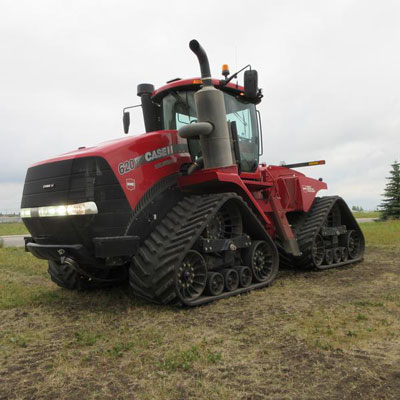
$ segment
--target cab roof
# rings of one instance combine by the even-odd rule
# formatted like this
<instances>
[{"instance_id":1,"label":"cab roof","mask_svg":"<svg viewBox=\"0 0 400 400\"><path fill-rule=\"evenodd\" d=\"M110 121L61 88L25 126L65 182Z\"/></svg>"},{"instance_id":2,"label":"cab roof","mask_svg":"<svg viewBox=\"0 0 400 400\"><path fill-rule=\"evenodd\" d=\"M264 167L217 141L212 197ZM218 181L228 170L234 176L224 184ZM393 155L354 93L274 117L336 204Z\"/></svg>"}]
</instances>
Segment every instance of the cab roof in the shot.
<instances>
[{"instance_id":1,"label":"cab roof","mask_svg":"<svg viewBox=\"0 0 400 400\"><path fill-rule=\"evenodd\" d=\"M200 89L203 83L201 78L193 78L189 79L179 79L171 81L165 85L157 89L152 93L152 97L153 101L159 101L171 91L171 90L176 89L196 90ZM225 92L229 93L235 96L242 96L245 100L244 87L231 82L223 86L223 81L213 78L212 83L216 88L220 89ZM260 99L245 99L251 103L259 103Z\"/></svg>"}]
</instances>

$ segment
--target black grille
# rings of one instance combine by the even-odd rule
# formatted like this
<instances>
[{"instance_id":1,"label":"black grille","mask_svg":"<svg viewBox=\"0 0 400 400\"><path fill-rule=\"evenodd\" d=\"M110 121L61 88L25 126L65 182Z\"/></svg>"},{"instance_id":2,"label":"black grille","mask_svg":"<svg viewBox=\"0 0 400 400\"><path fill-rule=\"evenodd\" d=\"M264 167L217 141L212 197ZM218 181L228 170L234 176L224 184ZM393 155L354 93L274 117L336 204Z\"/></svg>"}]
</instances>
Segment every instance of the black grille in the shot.
<instances>
[{"instance_id":1,"label":"black grille","mask_svg":"<svg viewBox=\"0 0 400 400\"><path fill-rule=\"evenodd\" d=\"M98 237L123 235L131 212L131 208L121 187L109 165L102 157L86 157L39 165L28 169L22 199L21 208L28 208L44 206L54 206L64 204L71 204L89 201L94 201L98 208L99 213L95 215L81 216L30 218L24 219L25 224L37 243L46 244L73 244L80 243L92 248L92 237Z\"/></svg>"}]
</instances>

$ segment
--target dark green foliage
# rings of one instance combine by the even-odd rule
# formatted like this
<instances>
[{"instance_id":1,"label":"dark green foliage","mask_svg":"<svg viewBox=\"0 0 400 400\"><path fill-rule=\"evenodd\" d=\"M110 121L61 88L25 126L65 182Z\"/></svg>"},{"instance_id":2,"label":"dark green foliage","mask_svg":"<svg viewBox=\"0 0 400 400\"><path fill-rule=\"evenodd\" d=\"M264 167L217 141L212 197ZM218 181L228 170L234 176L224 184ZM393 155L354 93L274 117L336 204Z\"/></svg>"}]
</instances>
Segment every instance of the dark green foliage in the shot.
<instances>
[{"instance_id":1,"label":"dark green foliage","mask_svg":"<svg viewBox=\"0 0 400 400\"><path fill-rule=\"evenodd\" d=\"M390 176L386 178L388 181L383 196L384 198L380 207L382 211L382 219L400 219L400 163L396 161L392 165L392 169L390 172Z\"/></svg>"},{"instance_id":2,"label":"dark green foliage","mask_svg":"<svg viewBox=\"0 0 400 400\"><path fill-rule=\"evenodd\" d=\"M363 208L364 207L358 206L353 206L352 209L352 211L356 211L360 212L364 211Z\"/></svg>"}]
</instances>

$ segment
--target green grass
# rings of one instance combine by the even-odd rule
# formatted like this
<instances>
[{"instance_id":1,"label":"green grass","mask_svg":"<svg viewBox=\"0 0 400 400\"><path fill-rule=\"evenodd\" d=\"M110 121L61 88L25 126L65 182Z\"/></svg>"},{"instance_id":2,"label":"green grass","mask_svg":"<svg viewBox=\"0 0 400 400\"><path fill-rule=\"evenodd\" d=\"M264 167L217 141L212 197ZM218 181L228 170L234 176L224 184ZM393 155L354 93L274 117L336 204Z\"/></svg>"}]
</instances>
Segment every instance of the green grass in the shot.
<instances>
[{"instance_id":1,"label":"green grass","mask_svg":"<svg viewBox=\"0 0 400 400\"><path fill-rule=\"evenodd\" d=\"M367 245L380 246L400 247L400 220L392 220L388 221L381 221L366 223L361 223L360 226L364 234Z\"/></svg>"},{"instance_id":2,"label":"green grass","mask_svg":"<svg viewBox=\"0 0 400 400\"><path fill-rule=\"evenodd\" d=\"M0 236L14 235L18 235L29 234L24 224L22 223L1 223L0 226Z\"/></svg>"},{"instance_id":3,"label":"green grass","mask_svg":"<svg viewBox=\"0 0 400 400\"><path fill-rule=\"evenodd\" d=\"M355 218L380 218L380 212L378 211L353 211L353 214Z\"/></svg>"},{"instance_id":4,"label":"green grass","mask_svg":"<svg viewBox=\"0 0 400 400\"><path fill-rule=\"evenodd\" d=\"M300 399L375 398L400 399L400 388L398 371L400 348L400 259L389 246L399 246L400 221L361 224L367 239L367 249L364 261L355 265L321 272L282 270L271 287L191 309L179 309L152 305L133 298L128 287L88 292L74 292L59 288L49 279L46 263L17 248L0 249L0 398L25 399L37 398L50 399L98 399L189 400Z\"/></svg>"}]
</instances>

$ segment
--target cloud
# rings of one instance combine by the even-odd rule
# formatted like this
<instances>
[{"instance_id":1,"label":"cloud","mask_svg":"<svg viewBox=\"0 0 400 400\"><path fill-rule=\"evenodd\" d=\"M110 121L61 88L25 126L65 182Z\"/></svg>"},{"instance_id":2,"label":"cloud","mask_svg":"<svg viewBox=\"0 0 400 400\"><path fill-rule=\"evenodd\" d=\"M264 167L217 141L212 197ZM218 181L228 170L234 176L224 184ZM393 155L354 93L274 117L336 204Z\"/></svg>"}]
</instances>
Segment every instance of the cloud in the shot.
<instances>
[{"instance_id":1,"label":"cloud","mask_svg":"<svg viewBox=\"0 0 400 400\"><path fill-rule=\"evenodd\" d=\"M22 195L23 187L23 183L2 183L1 186L0 196L1 212L6 213L11 213L19 211Z\"/></svg>"},{"instance_id":2,"label":"cloud","mask_svg":"<svg viewBox=\"0 0 400 400\"><path fill-rule=\"evenodd\" d=\"M19 208L20 194L17 189L4 196L12 184L21 188L28 165L75 148L122 136L121 111L123 106L138 103L136 84L149 81L160 87L170 78L199 76L198 64L187 46L190 39L197 38L207 49L214 77L219 75L219 66L228 61L232 71L249 63L259 71L260 84L264 90L264 99L260 107L264 131L264 160L271 164L282 161L293 162L325 158L328 165L303 170L307 175L324 177L333 193L342 195L350 202L373 208L379 203L386 176L392 161L400 158L400 54L398 50L400 5L397 1L379 2L366 0L326 2L315 1L245 2L234 0L228 4L204 1L201 8L185 1L154 2L108 1L4 1L0 5L0 52L2 59L0 66L0 212L14 204L14 211ZM139 112L133 115L134 132L141 132L143 126Z\"/></svg>"}]
</instances>

